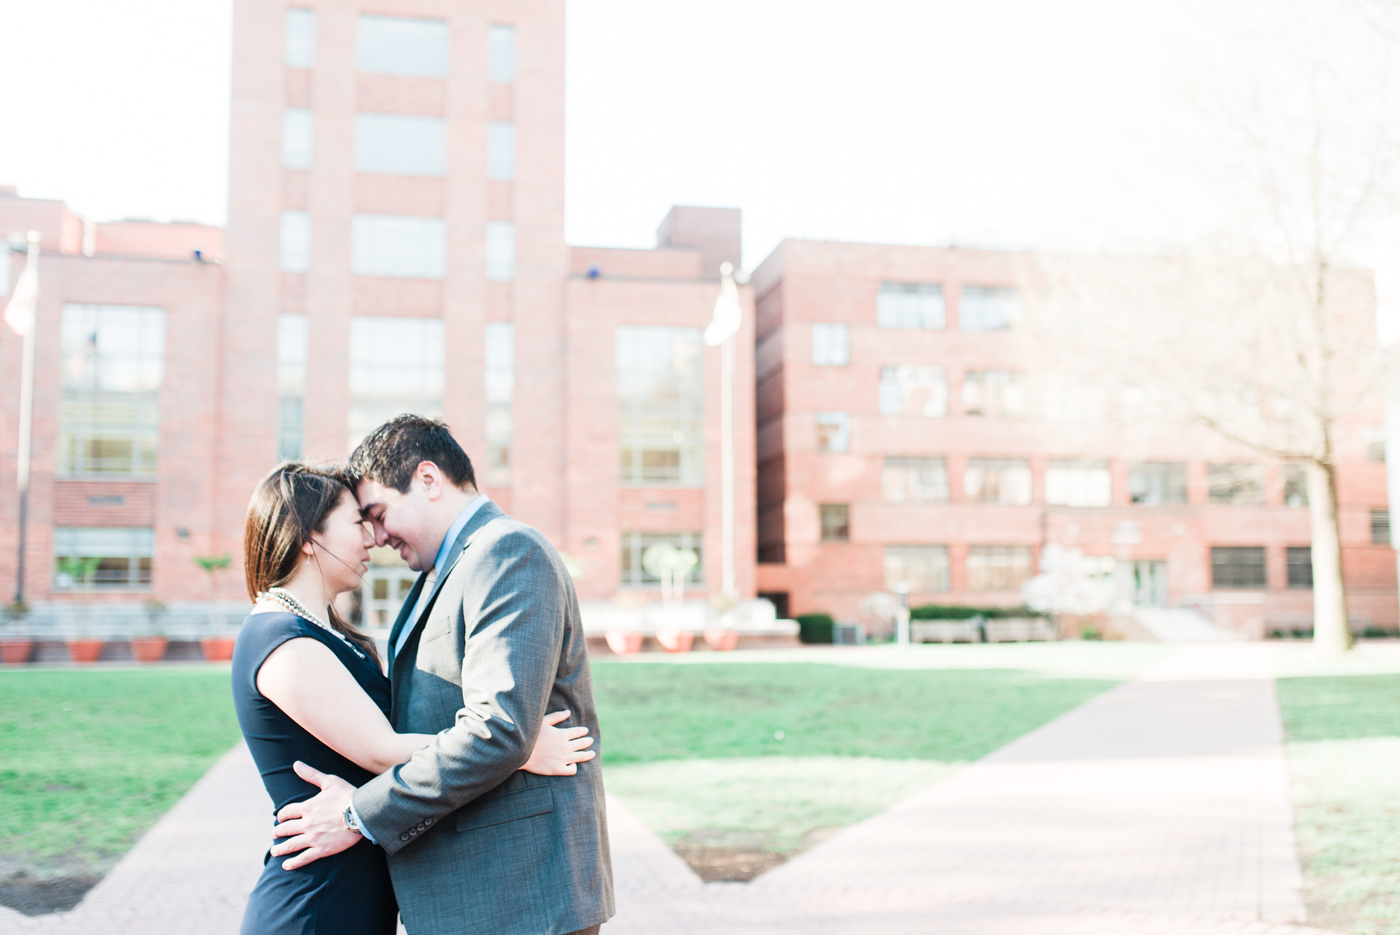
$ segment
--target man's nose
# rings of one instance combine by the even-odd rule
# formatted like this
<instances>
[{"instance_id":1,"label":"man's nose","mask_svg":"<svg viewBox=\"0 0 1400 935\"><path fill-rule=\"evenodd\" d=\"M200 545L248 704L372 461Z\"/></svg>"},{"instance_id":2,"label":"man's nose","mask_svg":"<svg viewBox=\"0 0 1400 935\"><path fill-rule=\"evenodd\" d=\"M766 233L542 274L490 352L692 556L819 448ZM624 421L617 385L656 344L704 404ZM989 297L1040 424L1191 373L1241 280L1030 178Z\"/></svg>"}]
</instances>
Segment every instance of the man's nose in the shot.
<instances>
[{"instance_id":1,"label":"man's nose","mask_svg":"<svg viewBox=\"0 0 1400 935\"><path fill-rule=\"evenodd\" d=\"M381 524L375 524L374 529L374 537L375 545L383 547L388 540L388 533Z\"/></svg>"}]
</instances>

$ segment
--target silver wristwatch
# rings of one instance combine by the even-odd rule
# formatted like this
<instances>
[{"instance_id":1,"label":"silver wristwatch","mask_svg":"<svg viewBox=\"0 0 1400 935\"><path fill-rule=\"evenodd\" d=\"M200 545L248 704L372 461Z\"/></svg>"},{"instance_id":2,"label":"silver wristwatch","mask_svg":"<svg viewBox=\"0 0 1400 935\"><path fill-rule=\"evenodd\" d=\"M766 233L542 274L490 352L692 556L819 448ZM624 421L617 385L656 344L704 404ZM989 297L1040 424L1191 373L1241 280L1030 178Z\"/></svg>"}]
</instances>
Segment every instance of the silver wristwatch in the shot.
<instances>
[{"instance_id":1,"label":"silver wristwatch","mask_svg":"<svg viewBox=\"0 0 1400 935\"><path fill-rule=\"evenodd\" d=\"M352 805L347 805L343 815L345 824L348 830L360 835L364 834L359 827Z\"/></svg>"}]
</instances>

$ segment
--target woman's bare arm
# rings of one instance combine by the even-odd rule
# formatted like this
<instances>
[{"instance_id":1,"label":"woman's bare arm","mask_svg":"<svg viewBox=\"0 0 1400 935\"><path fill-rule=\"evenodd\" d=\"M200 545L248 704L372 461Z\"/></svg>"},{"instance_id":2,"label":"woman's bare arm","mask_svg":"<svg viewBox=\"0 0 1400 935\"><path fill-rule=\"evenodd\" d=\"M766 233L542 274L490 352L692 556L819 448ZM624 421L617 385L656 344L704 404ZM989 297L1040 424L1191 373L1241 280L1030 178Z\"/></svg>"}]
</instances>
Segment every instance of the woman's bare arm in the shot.
<instances>
[{"instance_id":1,"label":"woman's bare arm","mask_svg":"<svg viewBox=\"0 0 1400 935\"><path fill-rule=\"evenodd\" d=\"M414 751L430 743L432 735L395 732L386 718L328 646L314 638L302 637L285 641L266 658L256 676L258 691L317 739L356 764L377 774L409 760ZM586 727L560 729L552 726L567 717L569 712L557 712L546 717L536 747L524 769L546 775L573 775L577 763L594 758Z\"/></svg>"}]
</instances>

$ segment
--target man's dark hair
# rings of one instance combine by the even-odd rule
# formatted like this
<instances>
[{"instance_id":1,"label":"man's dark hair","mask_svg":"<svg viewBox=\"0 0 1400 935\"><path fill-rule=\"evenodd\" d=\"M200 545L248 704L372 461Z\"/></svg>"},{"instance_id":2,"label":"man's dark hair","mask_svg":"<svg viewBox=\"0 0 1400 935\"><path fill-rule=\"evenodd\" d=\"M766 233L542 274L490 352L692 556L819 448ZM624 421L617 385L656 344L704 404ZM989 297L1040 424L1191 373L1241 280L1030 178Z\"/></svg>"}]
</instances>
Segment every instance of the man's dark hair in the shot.
<instances>
[{"instance_id":1,"label":"man's dark hair","mask_svg":"<svg viewBox=\"0 0 1400 935\"><path fill-rule=\"evenodd\" d=\"M396 417L374 429L357 447L347 461L343 472L352 490L363 480L370 480L404 493L408 491L416 468L422 461L431 461L439 467L450 483L460 488L475 487L475 477L471 462L444 422L406 413Z\"/></svg>"}]
</instances>

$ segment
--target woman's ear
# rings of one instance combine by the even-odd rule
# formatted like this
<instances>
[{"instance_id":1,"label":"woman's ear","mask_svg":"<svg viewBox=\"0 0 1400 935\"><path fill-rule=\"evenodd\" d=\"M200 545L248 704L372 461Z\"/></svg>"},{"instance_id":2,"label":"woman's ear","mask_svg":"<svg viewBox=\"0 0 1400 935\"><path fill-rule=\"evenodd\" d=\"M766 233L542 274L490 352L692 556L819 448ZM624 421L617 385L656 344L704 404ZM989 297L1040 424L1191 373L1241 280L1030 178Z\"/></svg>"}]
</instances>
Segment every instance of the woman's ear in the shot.
<instances>
[{"instance_id":1,"label":"woman's ear","mask_svg":"<svg viewBox=\"0 0 1400 935\"><path fill-rule=\"evenodd\" d=\"M301 548L301 552L308 557L314 555L314 546L311 540L308 539Z\"/></svg>"}]
</instances>

